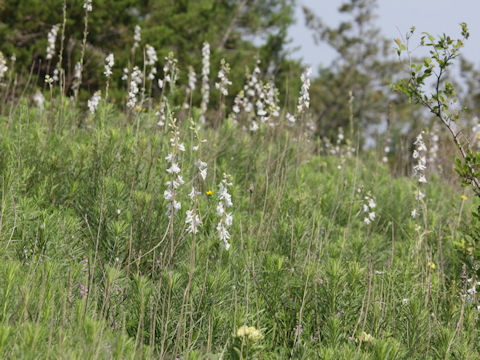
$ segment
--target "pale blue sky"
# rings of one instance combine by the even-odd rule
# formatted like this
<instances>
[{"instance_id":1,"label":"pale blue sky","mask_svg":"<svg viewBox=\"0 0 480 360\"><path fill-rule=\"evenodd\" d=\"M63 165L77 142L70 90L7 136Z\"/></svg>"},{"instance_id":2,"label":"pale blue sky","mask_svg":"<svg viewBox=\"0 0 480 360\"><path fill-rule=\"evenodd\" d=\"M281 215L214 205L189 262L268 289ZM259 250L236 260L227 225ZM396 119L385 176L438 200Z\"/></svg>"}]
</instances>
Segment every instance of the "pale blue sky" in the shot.
<instances>
[{"instance_id":1,"label":"pale blue sky","mask_svg":"<svg viewBox=\"0 0 480 360\"><path fill-rule=\"evenodd\" d=\"M424 31L435 35L444 33L457 37L460 33L459 22L466 22L470 30L470 38L462 51L466 58L474 62L476 66L480 66L480 0L378 0L376 25L380 28L384 36L392 39L393 48L393 39L399 37L399 30L404 35L414 24L417 35ZM300 8L301 4L309 7L326 23L332 25L337 24L345 18L338 13L337 9L345 1L341 0L298 0L298 5L296 13L297 23L290 30L290 36L293 41L289 47L293 48L299 46L300 50L292 54L294 58L302 57L305 64L311 65L316 73L319 64L328 65L335 56L335 52L326 45L317 46L313 41L312 33L306 28L303 13Z\"/></svg>"}]
</instances>

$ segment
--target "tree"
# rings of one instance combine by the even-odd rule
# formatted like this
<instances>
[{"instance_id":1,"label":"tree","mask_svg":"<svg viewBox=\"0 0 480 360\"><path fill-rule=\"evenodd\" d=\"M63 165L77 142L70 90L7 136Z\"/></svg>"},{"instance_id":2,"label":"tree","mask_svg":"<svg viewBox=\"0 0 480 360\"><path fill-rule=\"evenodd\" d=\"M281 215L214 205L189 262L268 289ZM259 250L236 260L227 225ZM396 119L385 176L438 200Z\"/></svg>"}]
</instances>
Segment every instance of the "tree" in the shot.
<instances>
[{"instance_id":1,"label":"tree","mask_svg":"<svg viewBox=\"0 0 480 360\"><path fill-rule=\"evenodd\" d=\"M234 84L240 87L245 66L254 66L256 57L262 60L265 72L278 75L278 82L283 84L287 75L284 71L290 62L285 57L286 30L291 23L294 0L161 0L95 0L93 4L93 11L89 14L87 43L82 87L92 92L103 85L103 60L108 53L114 52L116 71L132 62L131 52L134 25L142 26L142 40L133 62L143 64L143 46L149 44L157 50L160 70L163 65L163 59L172 50L183 68L180 74L186 80L188 64L200 70L202 42L210 42L212 49L212 77L221 58L225 57L232 66ZM26 73L34 65L34 73L40 73L40 80L49 70L45 52L47 45L47 34L53 25L62 23L63 0L5 0L0 5L0 48L8 56L15 53L17 60L17 70ZM72 83L75 63L79 60L84 29L84 9L82 0L68 0L67 4L67 18L65 36L65 50L62 66L65 70L67 89ZM265 42L258 46L252 39L261 37ZM56 55L51 62L59 61Z\"/></svg>"},{"instance_id":2,"label":"tree","mask_svg":"<svg viewBox=\"0 0 480 360\"><path fill-rule=\"evenodd\" d=\"M319 77L312 82L311 92L313 113L317 120L317 131L319 136L333 137L339 127L344 127L351 136L355 129L361 129L364 135L372 125L388 122L387 115L390 109L392 114L404 114L410 122L416 109L405 107L405 101L394 94L389 90L389 86L392 82L394 74L398 73L401 65L391 56L392 42L384 38L374 24L376 4L376 0L350 0L343 3L339 8L339 12L349 16L350 20L341 23L335 27L328 26L307 7L303 8L307 25L313 32L316 43L325 42L336 51L338 57L327 67L320 67L319 72Z\"/></svg>"}]
</instances>

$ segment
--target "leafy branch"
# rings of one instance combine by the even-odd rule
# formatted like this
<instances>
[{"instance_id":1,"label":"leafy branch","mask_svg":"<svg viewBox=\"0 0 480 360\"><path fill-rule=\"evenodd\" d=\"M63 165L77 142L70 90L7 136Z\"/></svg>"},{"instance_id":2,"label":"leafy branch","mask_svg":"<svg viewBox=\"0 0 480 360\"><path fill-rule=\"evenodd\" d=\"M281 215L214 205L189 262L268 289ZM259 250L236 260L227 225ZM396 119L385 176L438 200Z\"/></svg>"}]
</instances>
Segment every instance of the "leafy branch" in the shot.
<instances>
[{"instance_id":1,"label":"leafy branch","mask_svg":"<svg viewBox=\"0 0 480 360\"><path fill-rule=\"evenodd\" d=\"M456 170L462 179L463 185L472 185L476 194L480 196L480 182L476 175L480 165L480 154L472 150L469 143L457 123L461 112L452 110L453 104L457 102L455 87L448 81L444 79L448 68L460 54L460 49L464 46L464 42L469 38L469 31L466 23L461 23L461 38L454 39L444 34L436 38L428 33L423 32L419 46L428 48L429 56L425 57L422 62L413 63L409 46L409 41L415 31L415 26L411 28L404 39L395 39L397 53L400 58L405 51L409 61L409 78L400 80L393 85L393 89L401 92L408 96L409 100L422 105L438 118L449 131L455 144L461 155L461 159L456 159L457 166ZM434 90L430 93L425 90L427 82L433 80Z\"/></svg>"}]
</instances>

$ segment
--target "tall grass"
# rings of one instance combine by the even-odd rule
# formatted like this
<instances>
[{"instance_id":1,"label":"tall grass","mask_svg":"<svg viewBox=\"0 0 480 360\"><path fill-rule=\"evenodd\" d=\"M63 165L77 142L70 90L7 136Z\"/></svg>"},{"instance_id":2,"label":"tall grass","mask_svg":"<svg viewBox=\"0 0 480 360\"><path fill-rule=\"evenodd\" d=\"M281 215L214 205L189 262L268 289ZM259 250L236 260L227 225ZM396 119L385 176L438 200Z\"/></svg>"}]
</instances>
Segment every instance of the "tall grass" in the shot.
<instances>
[{"instance_id":1,"label":"tall grass","mask_svg":"<svg viewBox=\"0 0 480 360\"><path fill-rule=\"evenodd\" d=\"M163 199L171 131L158 128L154 109L128 114L102 101L95 115L87 115L71 100L51 97L42 113L24 97L10 116L0 117L0 158L1 203L0 220L0 352L3 358L183 358L187 359L240 358L370 358L374 359L433 358L475 358L479 356L477 328L478 315L476 294L466 295L466 276L453 242L460 238L455 230L461 205L464 211L470 204L434 175L428 185L428 231L423 232L409 214L415 205L415 182L406 178L392 178L387 168L376 161L383 155L365 152L353 156L321 155L323 148L310 141L299 142L293 130L263 126L258 132L247 132L225 119L216 128L200 127L198 137L203 139L201 157L208 163L208 178L197 186L199 193L196 208L203 224L197 234L188 233L184 215L190 201L187 195L195 181L197 154L191 149L198 143L186 118L176 123L185 151L178 155L185 183L175 196L184 205L176 215L166 214L168 201ZM232 211L231 246L228 252L216 233L219 184L225 172L231 175ZM364 223L363 203L366 193L376 199L376 219L369 225ZM255 338L237 331L245 324L262 333Z\"/></svg>"}]
</instances>

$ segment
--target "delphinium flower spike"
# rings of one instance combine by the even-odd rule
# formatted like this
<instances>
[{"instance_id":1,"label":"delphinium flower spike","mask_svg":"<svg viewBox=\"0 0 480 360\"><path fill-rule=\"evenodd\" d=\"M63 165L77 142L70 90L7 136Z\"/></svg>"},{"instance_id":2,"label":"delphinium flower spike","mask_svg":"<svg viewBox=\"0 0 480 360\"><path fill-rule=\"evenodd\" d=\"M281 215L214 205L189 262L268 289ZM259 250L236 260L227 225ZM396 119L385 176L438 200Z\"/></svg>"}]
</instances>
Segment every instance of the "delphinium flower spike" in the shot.
<instances>
[{"instance_id":1,"label":"delphinium flower spike","mask_svg":"<svg viewBox=\"0 0 480 360\"><path fill-rule=\"evenodd\" d=\"M427 148L424 142L423 137L424 131L422 131L417 137L414 143L413 159L417 161L413 168L414 172L414 177L418 179L417 187L415 193L415 197L418 202L422 202L426 195L421 191L421 186L427 183L427 181L425 173L427 165L426 156L427 152ZM416 218L419 213L417 208L414 208L411 213L412 218Z\"/></svg>"},{"instance_id":2,"label":"delphinium flower spike","mask_svg":"<svg viewBox=\"0 0 480 360\"><path fill-rule=\"evenodd\" d=\"M207 109L209 101L209 85L210 63L210 47L209 43L205 42L202 49L202 84L201 91L202 99L200 108L201 112L199 120L201 124L205 123L205 116Z\"/></svg>"},{"instance_id":3,"label":"delphinium flower spike","mask_svg":"<svg viewBox=\"0 0 480 360\"><path fill-rule=\"evenodd\" d=\"M228 212L228 208L233 206L231 195L228 191L228 188L232 186L230 179L230 177L225 173L222 181L219 186L219 201L216 208L217 212L217 216L220 218L216 228L219 238L223 243L227 251L229 250L230 246L229 240L231 236L229 232L228 228L232 226L233 222L233 216L231 212Z\"/></svg>"}]
</instances>

